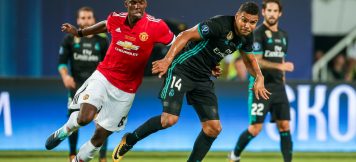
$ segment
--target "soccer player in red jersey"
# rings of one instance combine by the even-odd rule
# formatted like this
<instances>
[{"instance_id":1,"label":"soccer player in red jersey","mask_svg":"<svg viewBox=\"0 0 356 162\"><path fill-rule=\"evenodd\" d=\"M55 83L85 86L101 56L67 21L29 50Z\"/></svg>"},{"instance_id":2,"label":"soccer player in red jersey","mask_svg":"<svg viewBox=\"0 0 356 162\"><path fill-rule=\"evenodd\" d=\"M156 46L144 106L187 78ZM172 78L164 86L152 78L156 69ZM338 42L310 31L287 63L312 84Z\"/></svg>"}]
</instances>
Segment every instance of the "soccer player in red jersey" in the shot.
<instances>
[{"instance_id":1,"label":"soccer player in red jersey","mask_svg":"<svg viewBox=\"0 0 356 162\"><path fill-rule=\"evenodd\" d=\"M66 32L78 37L106 32L110 32L112 39L110 46L104 59L98 66L96 71L92 74L78 90L69 107L71 109L81 109L72 113L66 124L49 136L46 142L46 147L49 151L57 146L74 131L80 127L86 125L92 121L96 115L96 127L95 132L91 139L81 147L73 162L86 162L91 160L95 152L99 150L108 136L114 132L124 129L127 119L127 115L131 107L136 92L143 79L144 69L147 63L155 43L162 43L168 45L174 41L175 37L164 21L155 18L145 12L147 5L147 0L125 0L124 2L127 12L116 13L116 12L111 13L106 20L89 27L77 30L73 25L66 23L62 25L62 31Z\"/></svg>"}]
</instances>

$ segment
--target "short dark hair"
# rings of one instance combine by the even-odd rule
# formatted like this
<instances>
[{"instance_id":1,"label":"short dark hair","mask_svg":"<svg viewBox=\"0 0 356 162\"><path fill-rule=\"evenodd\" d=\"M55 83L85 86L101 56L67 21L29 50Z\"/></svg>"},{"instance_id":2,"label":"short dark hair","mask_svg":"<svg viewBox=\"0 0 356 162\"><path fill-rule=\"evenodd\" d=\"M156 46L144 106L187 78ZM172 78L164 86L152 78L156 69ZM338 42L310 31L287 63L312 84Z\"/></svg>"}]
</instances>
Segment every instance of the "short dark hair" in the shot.
<instances>
[{"instance_id":1,"label":"short dark hair","mask_svg":"<svg viewBox=\"0 0 356 162\"><path fill-rule=\"evenodd\" d=\"M92 12L95 19L95 16L94 11L91 7L85 6L83 8L82 6L79 10L78 8L77 14L77 18L79 18L79 13L82 11Z\"/></svg>"},{"instance_id":2,"label":"short dark hair","mask_svg":"<svg viewBox=\"0 0 356 162\"><path fill-rule=\"evenodd\" d=\"M265 9L266 9L267 4L270 3L276 3L278 5L280 13L281 11L282 13L282 6L280 0L263 0L262 4L262 8Z\"/></svg>"},{"instance_id":3,"label":"short dark hair","mask_svg":"<svg viewBox=\"0 0 356 162\"><path fill-rule=\"evenodd\" d=\"M251 2L246 2L241 5L238 11L238 12L242 13L240 12L246 12L248 14L254 15L258 15L259 13L259 9L258 5L254 2L250 1Z\"/></svg>"}]
</instances>

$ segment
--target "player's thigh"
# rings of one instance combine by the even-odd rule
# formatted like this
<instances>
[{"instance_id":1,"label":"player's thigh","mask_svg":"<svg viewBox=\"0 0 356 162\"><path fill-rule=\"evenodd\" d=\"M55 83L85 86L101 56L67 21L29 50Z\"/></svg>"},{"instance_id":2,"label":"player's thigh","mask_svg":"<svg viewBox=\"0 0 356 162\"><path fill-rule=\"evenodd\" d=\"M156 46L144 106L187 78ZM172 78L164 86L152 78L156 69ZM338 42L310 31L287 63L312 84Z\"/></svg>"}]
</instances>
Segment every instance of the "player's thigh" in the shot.
<instances>
[{"instance_id":1,"label":"player's thigh","mask_svg":"<svg viewBox=\"0 0 356 162\"><path fill-rule=\"evenodd\" d=\"M102 106L104 100L106 99L107 95L107 90L106 85L105 85L107 81L105 77L99 72L95 71L87 80L77 91L72 101L69 106L69 109L80 109L80 104L85 103L95 106L97 108L98 112Z\"/></svg>"},{"instance_id":2,"label":"player's thigh","mask_svg":"<svg viewBox=\"0 0 356 162\"><path fill-rule=\"evenodd\" d=\"M260 98L259 100L256 98L252 90L249 90L248 103L248 110L250 122L251 125L264 122L266 116L270 110L270 100L265 100Z\"/></svg>"},{"instance_id":3,"label":"player's thigh","mask_svg":"<svg viewBox=\"0 0 356 162\"><path fill-rule=\"evenodd\" d=\"M273 122L277 120L281 120L281 121L285 120L289 121L290 119L290 107L288 99L286 94L285 91L280 91L282 92L275 92L276 96L276 97L271 105L271 110L272 118L271 118Z\"/></svg>"},{"instance_id":4,"label":"player's thigh","mask_svg":"<svg viewBox=\"0 0 356 162\"><path fill-rule=\"evenodd\" d=\"M166 76L165 80L163 83L161 90L159 94L159 98L161 99L163 106L163 112L174 115L179 116L180 114L183 101L183 98L187 90L191 89L192 85L193 84L191 80L183 75L178 74L173 72L172 74Z\"/></svg>"},{"instance_id":5,"label":"player's thigh","mask_svg":"<svg viewBox=\"0 0 356 162\"><path fill-rule=\"evenodd\" d=\"M107 98L105 99L101 109L97 115L96 120L95 118L96 123L105 129L112 132L117 131L123 130L125 128L128 118L128 114L132 106L132 104L134 100L135 94L133 93L128 93L121 90L115 87L111 84L109 83L106 88L108 89L108 91Z\"/></svg>"},{"instance_id":6,"label":"player's thigh","mask_svg":"<svg viewBox=\"0 0 356 162\"><path fill-rule=\"evenodd\" d=\"M193 90L187 92L187 96L188 104L193 105L193 106L199 117L201 122L203 122L211 120L219 120L218 106L217 99L216 94L215 96L214 83L211 81L206 81L208 82L203 82L197 83Z\"/></svg>"}]
</instances>

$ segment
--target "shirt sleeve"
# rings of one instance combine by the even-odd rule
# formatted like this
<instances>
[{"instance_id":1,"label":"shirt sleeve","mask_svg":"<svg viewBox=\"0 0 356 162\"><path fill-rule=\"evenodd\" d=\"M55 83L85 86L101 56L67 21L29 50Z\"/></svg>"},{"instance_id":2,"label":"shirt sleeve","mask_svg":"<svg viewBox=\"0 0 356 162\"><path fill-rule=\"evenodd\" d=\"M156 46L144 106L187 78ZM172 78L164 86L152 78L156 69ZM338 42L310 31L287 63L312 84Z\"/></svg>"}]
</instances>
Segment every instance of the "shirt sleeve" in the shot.
<instances>
[{"instance_id":1,"label":"shirt sleeve","mask_svg":"<svg viewBox=\"0 0 356 162\"><path fill-rule=\"evenodd\" d=\"M106 27L108 32L111 33L111 28L112 30L111 25L112 27L111 23L112 25L113 14L117 14L115 12L111 12L113 13L110 13L108 17L107 16Z\"/></svg>"},{"instance_id":2,"label":"shirt sleeve","mask_svg":"<svg viewBox=\"0 0 356 162\"><path fill-rule=\"evenodd\" d=\"M253 52L256 55L262 55L263 53L263 48L264 50L263 43L263 36L265 36L257 31L255 31L254 34Z\"/></svg>"},{"instance_id":3,"label":"shirt sleeve","mask_svg":"<svg viewBox=\"0 0 356 162\"><path fill-rule=\"evenodd\" d=\"M252 33L247 36L243 37L242 42L242 44L240 50L241 50L246 53L253 53L254 49L253 46L254 40L253 33Z\"/></svg>"},{"instance_id":4,"label":"shirt sleeve","mask_svg":"<svg viewBox=\"0 0 356 162\"><path fill-rule=\"evenodd\" d=\"M66 35L62 42L60 46L59 53L59 59L58 66L58 70L64 67L67 67L68 61L69 63L70 54L72 53L71 50L70 46L71 44L71 37L68 35Z\"/></svg>"},{"instance_id":5,"label":"shirt sleeve","mask_svg":"<svg viewBox=\"0 0 356 162\"><path fill-rule=\"evenodd\" d=\"M101 51L101 56L100 61L103 61L105 56L108 49L109 42L108 44L109 41L107 35L104 39L103 37L100 42L101 48L99 49L101 49L100 53Z\"/></svg>"},{"instance_id":6,"label":"shirt sleeve","mask_svg":"<svg viewBox=\"0 0 356 162\"><path fill-rule=\"evenodd\" d=\"M284 31L285 36L285 40L282 40L286 42L284 42L286 47L285 53L286 57L288 53L288 49L289 41L288 34L285 32Z\"/></svg>"},{"instance_id":7,"label":"shirt sleeve","mask_svg":"<svg viewBox=\"0 0 356 162\"><path fill-rule=\"evenodd\" d=\"M221 18L217 16L206 20L198 24L198 31L202 39L207 39L217 37L224 33L220 30L222 30L221 24L219 22L219 18Z\"/></svg>"},{"instance_id":8,"label":"shirt sleeve","mask_svg":"<svg viewBox=\"0 0 356 162\"><path fill-rule=\"evenodd\" d=\"M158 31L160 32L157 32L157 36L155 42L157 43L161 43L167 45L171 45L174 40L175 36L172 31L171 31L166 23L162 20L160 20L158 26Z\"/></svg>"}]
</instances>

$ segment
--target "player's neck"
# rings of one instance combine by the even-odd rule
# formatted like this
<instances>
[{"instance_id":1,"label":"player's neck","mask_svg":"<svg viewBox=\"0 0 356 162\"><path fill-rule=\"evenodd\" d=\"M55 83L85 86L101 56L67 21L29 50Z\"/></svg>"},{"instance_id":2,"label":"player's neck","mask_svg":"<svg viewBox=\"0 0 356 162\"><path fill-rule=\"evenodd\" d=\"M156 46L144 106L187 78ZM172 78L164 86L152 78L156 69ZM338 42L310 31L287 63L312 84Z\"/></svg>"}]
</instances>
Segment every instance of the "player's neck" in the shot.
<instances>
[{"instance_id":1,"label":"player's neck","mask_svg":"<svg viewBox=\"0 0 356 162\"><path fill-rule=\"evenodd\" d=\"M128 15L126 21L126 23L130 26L128 27L133 28L140 19L137 18L133 16Z\"/></svg>"},{"instance_id":2,"label":"player's neck","mask_svg":"<svg viewBox=\"0 0 356 162\"><path fill-rule=\"evenodd\" d=\"M263 23L263 24L272 31L275 32L279 31L278 30L278 22L273 25L269 25L265 20Z\"/></svg>"}]
</instances>

